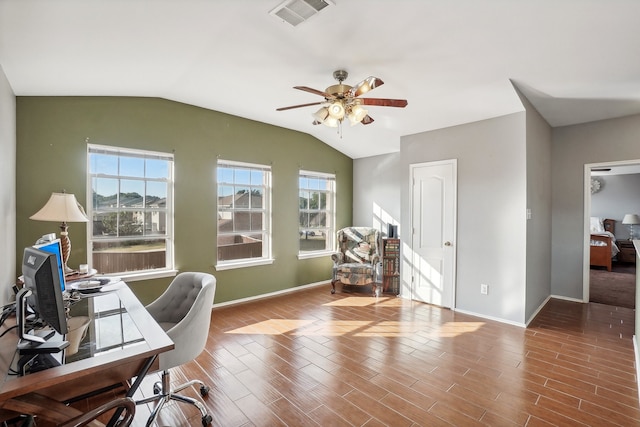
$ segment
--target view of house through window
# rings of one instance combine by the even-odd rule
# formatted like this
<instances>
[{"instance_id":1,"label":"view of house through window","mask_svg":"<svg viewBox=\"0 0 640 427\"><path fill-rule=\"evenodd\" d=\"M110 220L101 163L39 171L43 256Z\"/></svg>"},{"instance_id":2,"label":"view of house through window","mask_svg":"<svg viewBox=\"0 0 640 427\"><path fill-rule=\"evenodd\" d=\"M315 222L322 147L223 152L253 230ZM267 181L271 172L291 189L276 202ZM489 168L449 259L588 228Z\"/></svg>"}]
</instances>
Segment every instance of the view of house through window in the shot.
<instances>
[{"instance_id":1,"label":"view of house through window","mask_svg":"<svg viewBox=\"0 0 640 427\"><path fill-rule=\"evenodd\" d=\"M219 160L217 166L218 225L217 244L217 260L220 265L237 263L241 261L267 259L271 257L270 232L270 204L271 168L267 166Z\"/></svg>"},{"instance_id":2,"label":"view of house through window","mask_svg":"<svg viewBox=\"0 0 640 427\"><path fill-rule=\"evenodd\" d=\"M163 270L173 269L173 214L172 210L173 188L173 155L169 154L95 145L88 145L88 193L89 239L89 248L92 267L102 274L106 274Z\"/></svg>"},{"instance_id":3,"label":"view of house through window","mask_svg":"<svg viewBox=\"0 0 640 427\"><path fill-rule=\"evenodd\" d=\"M299 178L299 223L300 253L332 250L333 246L335 230L335 175L304 171L300 171Z\"/></svg>"}]
</instances>

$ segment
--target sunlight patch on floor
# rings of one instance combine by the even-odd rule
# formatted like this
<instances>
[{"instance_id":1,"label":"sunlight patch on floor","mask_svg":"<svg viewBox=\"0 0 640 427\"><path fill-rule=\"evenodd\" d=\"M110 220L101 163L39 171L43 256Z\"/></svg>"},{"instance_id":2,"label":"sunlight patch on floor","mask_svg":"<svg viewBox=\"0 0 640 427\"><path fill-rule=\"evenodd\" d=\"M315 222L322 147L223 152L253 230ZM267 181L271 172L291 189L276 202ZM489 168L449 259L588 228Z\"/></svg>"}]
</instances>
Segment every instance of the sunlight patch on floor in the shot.
<instances>
[{"instance_id":1,"label":"sunlight patch on floor","mask_svg":"<svg viewBox=\"0 0 640 427\"><path fill-rule=\"evenodd\" d=\"M423 336L429 337L431 336L439 338L450 338L458 336L467 333L475 332L486 324L483 322L446 322L438 328L429 330Z\"/></svg>"},{"instance_id":2,"label":"sunlight patch on floor","mask_svg":"<svg viewBox=\"0 0 640 427\"><path fill-rule=\"evenodd\" d=\"M271 319L249 325L229 331L226 333L239 334L251 334L274 335L280 335L301 328L314 322L314 320L290 319Z\"/></svg>"},{"instance_id":3,"label":"sunlight patch on floor","mask_svg":"<svg viewBox=\"0 0 640 427\"><path fill-rule=\"evenodd\" d=\"M350 335L358 337L408 337L418 334L423 337L436 339L441 338L452 338L464 334L477 331L483 326L485 322L448 322L434 328L431 322L404 321L384 321L376 322L364 320L335 320L327 321L292 319L272 319L235 329L226 333L235 334L250 334L273 335L289 334L297 336L335 336Z\"/></svg>"},{"instance_id":4,"label":"sunlight patch on floor","mask_svg":"<svg viewBox=\"0 0 640 427\"><path fill-rule=\"evenodd\" d=\"M333 321L323 321L315 322L314 324L295 332L294 335L303 336L337 336L351 334L358 330L368 327L373 322L369 321L343 320L337 320Z\"/></svg>"},{"instance_id":5,"label":"sunlight patch on floor","mask_svg":"<svg viewBox=\"0 0 640 427\"><path fill-rule=\"evenodd\" d=\"M388 299L389 298L364 297L361 296L357 297L350 297L342 298L322 305L325 306L331 306L358 307L362 307L372 305Z\"/></svg>"}]
</instances>

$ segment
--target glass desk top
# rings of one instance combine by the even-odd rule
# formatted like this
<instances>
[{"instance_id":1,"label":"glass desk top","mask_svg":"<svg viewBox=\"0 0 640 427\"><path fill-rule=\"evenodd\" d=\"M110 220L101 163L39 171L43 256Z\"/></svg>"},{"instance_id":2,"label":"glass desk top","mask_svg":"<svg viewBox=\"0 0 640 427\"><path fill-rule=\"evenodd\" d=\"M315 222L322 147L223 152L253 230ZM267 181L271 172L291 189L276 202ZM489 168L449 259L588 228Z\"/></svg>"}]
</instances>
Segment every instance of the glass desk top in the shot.
<instances>
[{"instance_id":1,"label":"glass desk top","mask_svg":"<svg viewBox=\"0 0 640 427\"><path fill-rule=\"evenodd\" d=\"M119 351L138 344L144 343L144 337L132 319L127 309L116 292L82 294L69 300L68 317L68 333L62 336L56 333L47 341L68 341L70 345L58 353L40 354L25 354L21 355L17 351L12 364L13 374L23 375L60 365Z\"/></svg>"},{"instance_id":2,"label":"glass desk top","mask_svg":"<svg viewBox=\"0 0 640 427\"><path fill-rule=\"evenodd\" d=\"M148 371L158 369L157 355L174 349L174 344L123 281L99 292L88 294L70 302L69 311L69 334L56 337L60 341L64 339L71 342L69 346L55 354L58 365L49 369L36 370L22 376L17 375L19 360L26 355L19 354L17 330L11 327L16 323L14 318L0 326L0 333L4 334L0 339L0 378L0 417L11 411L22 413L21 399L30 399L35 395L62 403L122 384L136 378L128 392L132 395Z\"/></svg>"}]
</instances>

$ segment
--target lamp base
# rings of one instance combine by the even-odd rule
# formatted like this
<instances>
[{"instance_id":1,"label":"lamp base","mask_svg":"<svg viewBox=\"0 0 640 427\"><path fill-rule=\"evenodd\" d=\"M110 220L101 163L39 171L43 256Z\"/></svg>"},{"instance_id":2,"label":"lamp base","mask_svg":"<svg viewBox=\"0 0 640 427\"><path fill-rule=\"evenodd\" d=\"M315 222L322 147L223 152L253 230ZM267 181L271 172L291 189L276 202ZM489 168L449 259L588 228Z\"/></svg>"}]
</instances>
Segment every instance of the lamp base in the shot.
<instances>
[{"instance_id":1,"label":"lamp base","mask_svg":"<svg viewBox=\"0 0 640 427\"><path fill-rule=\"evenodd\" d=\"M62 258L65 275L73 274L75 271L68 267L67 263L70 255L71 249L71 242L68 236L68 226L66 222L63 222L60 226L60 237L62 249Z\"/></svg>"}]
</instances>

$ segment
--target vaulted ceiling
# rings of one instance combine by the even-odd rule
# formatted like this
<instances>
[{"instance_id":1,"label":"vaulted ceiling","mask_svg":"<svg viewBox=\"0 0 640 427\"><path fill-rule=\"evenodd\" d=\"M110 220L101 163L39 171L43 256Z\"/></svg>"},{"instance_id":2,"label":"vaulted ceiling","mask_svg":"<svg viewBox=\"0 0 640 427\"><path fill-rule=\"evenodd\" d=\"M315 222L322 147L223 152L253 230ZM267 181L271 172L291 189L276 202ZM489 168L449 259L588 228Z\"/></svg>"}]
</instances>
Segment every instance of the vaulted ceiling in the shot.
<instances>
[{"instance_id":1,"label":"vaulted ceiling","mask_svg":"<svg viewBox=\"0 0 640 427\"><path fill-rule=\"evenodd\" d=\"M0 0L0 64L16 96L136 96L161 97L311 134L354 159L398 151L401 136L523 111L513 85L523 92L553 127L640 113L640 0L338 0L296 27L269 13L283 0ZM277 112L277 107L321 101L323 97L292 88L300 85L322 90L336 83L331 74L338 69L348 70L347 84L352 85L371 75L381 78L384 84L365 96L408 99L407 108L369 107L369 114L375 121L368 126L344 124L341 133L331 127L311 125L315 106Z\"/></svg>"}]
</instances>

